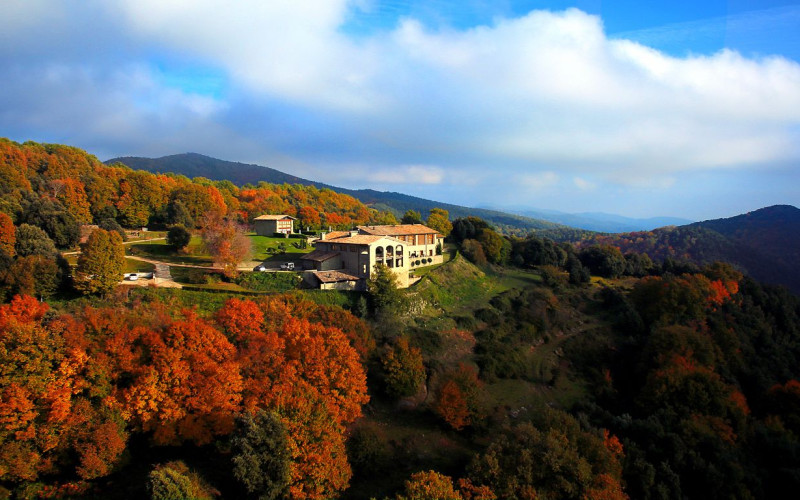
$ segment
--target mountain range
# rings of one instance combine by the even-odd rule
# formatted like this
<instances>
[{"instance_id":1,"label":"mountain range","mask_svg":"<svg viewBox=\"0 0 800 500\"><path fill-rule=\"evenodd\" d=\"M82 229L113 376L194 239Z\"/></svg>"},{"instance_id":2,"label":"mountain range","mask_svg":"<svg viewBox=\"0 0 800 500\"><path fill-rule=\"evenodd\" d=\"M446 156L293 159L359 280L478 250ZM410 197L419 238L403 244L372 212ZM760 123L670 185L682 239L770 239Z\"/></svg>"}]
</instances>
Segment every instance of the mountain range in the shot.
<instances>
[{"instance_id":1,"label":"mountain range","mask_svg":"<svg viewBox=\"0 0 800 500\"><path fill-rule=\"evenodd\" d=\"M628 231L647 230L662 226L688 224L689 220L674 218L635 219L611 214L597 213L570 214L556 211L542 210L512 212L489 208L473 208L430 200L395 192L384 192L368 189L352 190L302 178L265 166L226 161L195 153L185 153L155 158L133 157L120 157L107 160L107 164L119 162L132 168L155 172L170 172L180 174L190 178L203 177L213 180L228 180L238 185L255 184L262 181L275 184L290 184L313 185L319 188L326 188L349 195L376 209L392 211L398 217L408 210L419 211L424 218L431 208L438 207L448 210L452 218L464 217L471 215L481 217L509 233L519 232L524 233L539 230L564 230L568 227L592 231L617 233Z\"/></svg>"}]
</instances>

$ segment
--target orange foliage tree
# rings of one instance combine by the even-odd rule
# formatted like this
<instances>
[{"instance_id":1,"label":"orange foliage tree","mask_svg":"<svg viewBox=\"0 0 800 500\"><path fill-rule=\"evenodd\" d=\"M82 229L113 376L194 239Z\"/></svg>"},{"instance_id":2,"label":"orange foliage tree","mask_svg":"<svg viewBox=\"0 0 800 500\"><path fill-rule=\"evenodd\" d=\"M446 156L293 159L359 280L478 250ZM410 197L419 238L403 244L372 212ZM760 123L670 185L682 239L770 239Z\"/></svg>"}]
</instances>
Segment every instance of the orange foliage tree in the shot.
<instances>
[{"instance_id":1,"label":"orange foliage tree","mask_svg":"<svg viewBox=\"0 0 800 500\"><path fill-rule=\"evenodd\" d=\"M106 406L87 379L92 369L92 362L83 346L82 331L70 331L71 323L58 319L41 324L48 306L26 296L16 296L10 304L0 306L0 433L0 479L13 482L34 480L41 474L52 474L70 464L80 477L88 479L109 474L124 449L127 437L122 421L114 410ZM66 461L71 452L76 456L77 462Z\"/></svg>"},{"instance_id":2,"label":"orange foliage tree","mask_svg":"<svg viewBox=\"0 0 800 500\"><path fill-rule=\"evenodd\" d=\"M201 221L201 235L205 246L210 255L214 258L215 265L220 266L226 276L236 276L238 265L250 255L251 251L250 240L244 235L244 229L232 220L221 218L209 212Z\"/></svg>"},{"instance_id":3,"label":"orange foliage tree","mask_svg":"<svg viewBox=\"0 0 800 500\"><path fill-rule=\"evenodd\" d=\"M14 256L15 252L16 234L16 229L11 218L5 212L0 212L0 250L4 251L9 256Z\"/></svg>"},{"instance_id":4,"label":"orange foliage tree","mask_svg":"<svg viewBox=\"0 0 800 500\"><path fill-rule=\"evenodd\" d=\"M108 347L112 363L111 373L116 386L113 393L124 417L137 429L152 433L156 444L176 444L188 440L200 444L208 443L216 436L229 434L233 427L234 415L240 408L243 383L233 345L217 330L191 312L185 311L182 319L171 321L167 319L161 326L137 326L121 328L110 338Z\"/></svg>"}]
</instances>

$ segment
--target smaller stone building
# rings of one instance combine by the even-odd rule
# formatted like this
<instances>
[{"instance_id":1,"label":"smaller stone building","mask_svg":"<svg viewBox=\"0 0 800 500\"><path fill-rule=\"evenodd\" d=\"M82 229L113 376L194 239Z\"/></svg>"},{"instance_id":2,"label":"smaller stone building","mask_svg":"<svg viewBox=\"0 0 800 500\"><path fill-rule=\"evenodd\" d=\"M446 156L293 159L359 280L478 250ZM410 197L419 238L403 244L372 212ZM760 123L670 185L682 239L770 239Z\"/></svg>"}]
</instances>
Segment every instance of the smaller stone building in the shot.
<instances>
[{"instance_id":1,"label":"smaller stone building","mask_svg":"<svg viewBox=\"0 0 800 500\"><path fill-rule=\"evenodd\" d=\"M293 222L297 219L287 215L270 215L268 214L259 216L254 219L254 227L256 234L263 236L272 236L276 233L289 234L293 233Z\"/></svg>"}]
</instances>

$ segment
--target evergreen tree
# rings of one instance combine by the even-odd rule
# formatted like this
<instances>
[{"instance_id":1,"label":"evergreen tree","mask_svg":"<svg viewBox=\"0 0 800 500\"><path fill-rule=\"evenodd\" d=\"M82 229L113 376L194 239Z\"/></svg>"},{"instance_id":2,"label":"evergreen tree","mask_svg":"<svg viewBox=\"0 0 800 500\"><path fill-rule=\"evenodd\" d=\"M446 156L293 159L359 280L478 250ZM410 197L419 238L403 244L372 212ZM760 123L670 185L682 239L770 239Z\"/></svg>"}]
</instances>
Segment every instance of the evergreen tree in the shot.
<instances>
[{"instance_id":1,"label":"evergreen tree","mask_svg":"<svg viewBox=\"0 0 800 500\"><path fill-rule=\"evenodd\" d=\"M285 497L291 477L290 462L291 457L287 447L286 431L279 418L273 413L258 410L255 414L245 413L237 421L237 426L231 441L233 450L234 477L242 483L251 496L260 500L267 500Z\"/></svg>"}]
</instances>

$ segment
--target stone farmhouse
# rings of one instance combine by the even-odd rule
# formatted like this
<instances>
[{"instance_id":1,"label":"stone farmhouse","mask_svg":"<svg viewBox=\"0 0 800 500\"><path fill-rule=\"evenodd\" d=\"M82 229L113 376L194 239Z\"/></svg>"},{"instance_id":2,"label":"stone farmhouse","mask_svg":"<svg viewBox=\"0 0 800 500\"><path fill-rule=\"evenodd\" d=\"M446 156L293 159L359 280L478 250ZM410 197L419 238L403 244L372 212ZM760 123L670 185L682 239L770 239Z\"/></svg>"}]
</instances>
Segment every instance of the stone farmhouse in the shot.
<instances>
[{"instance_id":1,"label":"stone farmhouse","mask_svg":"<svg viewBox=\"0 0 800 500\"><path fill-rule=\"evenodd\" d=\"M281 214L282 215L263 215L259 216L254 219L254 229L257 235L264 236L272 236L276 233L289 234L293 233L293 223L296 219L290 216Z\"/></svg>"},{"instance_id":2,"label":"stone farmhouse","mask_svg":"<svg viewBox=\"0 0 800 500\"><path fill-rule=\"evenodd\" d=\"M384 264L397 275L399 287L409 286L409 271L413 268L442 262L441 246L437 252L437 246L442 244L443 236L434 230L420 224L413 225L379 226L360 226L354 231L337 231L325 234L317 241L315 250L301 258L305 270L310 271L305 274L306 282L312 286L324 289L340 289L361 290L365 289L367 280L376 264Z\"/></svg>"}]
</instances>

